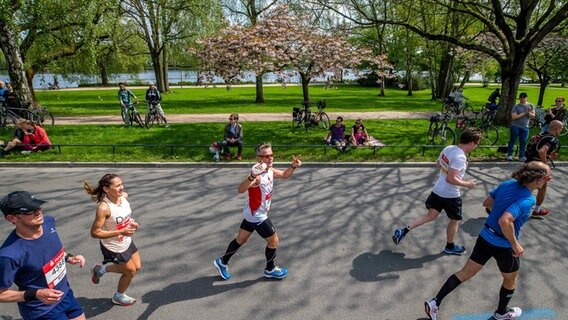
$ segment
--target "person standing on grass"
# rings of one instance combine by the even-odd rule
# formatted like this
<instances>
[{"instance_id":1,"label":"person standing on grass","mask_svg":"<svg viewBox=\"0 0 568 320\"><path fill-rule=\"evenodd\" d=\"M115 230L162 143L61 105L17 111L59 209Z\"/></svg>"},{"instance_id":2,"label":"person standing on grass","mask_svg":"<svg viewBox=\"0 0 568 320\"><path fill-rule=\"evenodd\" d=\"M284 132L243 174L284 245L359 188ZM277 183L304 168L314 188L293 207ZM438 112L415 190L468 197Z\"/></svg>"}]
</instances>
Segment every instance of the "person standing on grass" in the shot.
<instances>
[{"instance_id":1,"label":"person standing on grass","mask_svg":"<svg viewBox=\"0 0 568 320\"><path fill-rule=\"evenodd\" d=\"M92 270L92 283L98 284L102 276L109 272L121 274L116 291L112 298L112 303L123 306L129 306L135 303L136 299L129 296L125 293L134 277L141 267L140 253L131 238L139 227L132 217L132 210L127 199L128 195L124 190L123 182L118 175L109 173L102 176L96 188L84 180L84 189L98 205L94 221L91 228L91 236L100 240L100 248L104 259L102 265L95 265ZM113 263L107 267L104 263Z\"/></svg>"},{"instance_id":2,"label":"person standing on grass","mask_svg":"<svg viewBox=\"0 0 568 320\"><path fill-rule=\"evenodd\" d=\"M467 128L461 133L460 142L457 146L449 146L444 148L440 154L436 164L440 172L439 177L431 193L425 203L428 210L426 214L416 218L404 228L395 229L392 239L397 246L403 238L411 231L426 223L433 221L438 218L442 210L444 210L449 219L446 232L447 242L443 252L452 255L460 255L466 252L465 246L454 244L454 239L462 219L462 201L460 192L460 188L464 187L470 189L476 188L476 180L464 180L464 176L467 168L467 155L478 146L482 138L482 133L480 128Z\"/></svg>"},{"instance_id":3,"label":"person standing on grass","mask_svg":"<svg viewBox=\"0 0 568 320\"><path fill-rule=\"evenodd\" d=\"M550 167L541 162L533 161L523 165L512 174L512 179L502 183L490 192L488 197L483 201L483 206L490 210L485 226L480 233L470 257L462 269L448 278L442 287L434 298L425 302L425 311L430 320L436 320L439 308L444 298L464 282L475 276L491 258L495 259L502 276L502 283L499 293L498 304L492 319L501 320L515 319L521 316L523 309L516 307L509 309L508 305L515 291L520 267L520 258L525 251L519 242L520 231L525 222L530 218L535 199L532 193L535 189L539 189L551 179Z\"/></svg>"},{"instance_id":4,"label":"person standing on grass","mask_svg":"<svg viewBox=\"0 0 568 320\"><path fill-rule=\"evenodd\" d=\"M526 145L529 132L529 119L535 117L535 110L533 105L527 102L528 93L522 92L519 96L519 103L512 108L511 115L512 120L509 127L510 132L510 136L507 153L507 161L513 161L513 151L517 138L519 139L519 153L520 161L526 161L525 152Z\"/></svg>"},{"instance_id":5,"label":"person standing on grass","mask_svg":"<svg viewBox=\"0 0 568 320\"><path fill-rule=\"evenodd\" d=\"M131 90L127 89L126 90L126 85L124 82L120 82L119 85L118 97L121 107L121 111L123 111L125 116L125 119L126 123L130 123L131 121L128 113L129 109L134 108L133 102L132 100L133 98L137 104L138 100L138 99Z\"/></svg>"},{"instance_id":6,"label":"person standing on grass","mask_svg":"<svg viewBox=\"0 0 568 320\"><path fill-rule=\"evenodd\" d=\"M0 209L3 213L6 220L14 225L15 229L8 236L0 248L0 302L9 303L17 302L20 314L25 319L65 319L82 320L86 319L83 309L74 296L67 277L66 262L83 268L86 259L81 255L74 255L67 253L57 233L55 219L51 216L44 216L42 206L47 202L36 198L26 191L14 191L0 199ZM11 288L15 283L17 290Z\"/></svg>"},{"instance_id":7,"label":"person standing on grass","mask_svg":"<svg viewBox=\"0 0 568 320\"><path fill-rule=\"evenodd\" d=\"M563 122L556 120L552 120L546 132L538 134L532 137L527 146L526 154L527 162L534 161L539 161L548 164L549 160L553 160L558 157L557 148L559 145L558 137L564 128ZM538 189L536 200L536 205L532 214L534 217L545 216L549 214L550 210L541 207L545 198L547 187L547 183L544 183L544 185Z\"/></svg>"},{"instance_id":8,"label":"person standing on grass","mask_svg":"<svg viewBox=\"0 0 568 320\"><path fill-rule=\"evenodd\" d=\"M229 260L237 251L242 245L246 243L255 230L259 235L266 240L267 244L265 249L266 263L263 275L267 278L283 279L288 274L288 270L275 264L276 251L279 243L279 239L275 229L268 215L271 203L274 179L286 179L290 178L296 169L302 165L301 160L294 156L290 165L286 170L280 170L273 168L273 164L274 156L271 144L267 143L263 143L256 147L255 151L257 162L252 168L250 173L243 179L238 188L239 193L248 192L248 200L245 204L243 211L244 218L242 221L236 238L231 241L224 255L214 260L214 266L217 268L220 275L224 280L230 279L231 275L228 270L228 264Z\"/></svg>"}]
</instances>

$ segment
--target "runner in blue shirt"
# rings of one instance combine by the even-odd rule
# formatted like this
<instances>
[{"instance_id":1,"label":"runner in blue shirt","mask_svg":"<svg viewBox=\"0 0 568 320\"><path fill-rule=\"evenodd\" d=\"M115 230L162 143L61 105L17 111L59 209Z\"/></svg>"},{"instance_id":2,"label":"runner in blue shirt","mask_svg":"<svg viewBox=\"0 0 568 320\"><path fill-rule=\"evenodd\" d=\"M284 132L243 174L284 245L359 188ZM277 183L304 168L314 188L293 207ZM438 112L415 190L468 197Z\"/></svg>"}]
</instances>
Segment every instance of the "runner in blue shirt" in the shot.
<instances>
[{"instance_id":1,"label":"runner in blue shirt","mask_svg":"<svg viewBox=\"0 0 568 320\"><path fill-rule=\"evenodd\" d=\"M483 206L491 210L484 227L478 237L472 253L469 259L461 270L449 277L434 299L425 302L425 310L429 319L436 320L438 309L443 299L461 284L476 275L491 258L495 259L503 278L502 285L499 294L499 302L493 318L497 320L510 319L515 319L521 316L522 312L521 307L508 308L508 304L514 294L520 266L520 256L525 252L519 241L520 230L525 222L531 217L532 209L536 202L532 192L540 188L551 179L551 172L549 166L541 162L533 161L523 165L512 174L512 179L504 182L491 191L489 195L483 202Z\"/></svg>"},{"instance_id":2,"label":"runner in blue shirt","mask_svg":"<svg viewBox=\"0 0 568 320\"><path fill-rule=\"evenodd\" d=\"M82 268L85 263L85 258L80 255L74 256L66 253L57 232L54 218L50 216L43 216L42 207L45 201L34 198L26 191L17 191L9 194L0 199L0 209L4 214L6 220L15 225L15 229L8 237L0 248L0 302L17 302L21 316L25 319L86 319L83 309L75 298L67 280L66 269L66 263L77 264ZM19 290L10 289L15 283Z\"/></svg>"}]
</instances>

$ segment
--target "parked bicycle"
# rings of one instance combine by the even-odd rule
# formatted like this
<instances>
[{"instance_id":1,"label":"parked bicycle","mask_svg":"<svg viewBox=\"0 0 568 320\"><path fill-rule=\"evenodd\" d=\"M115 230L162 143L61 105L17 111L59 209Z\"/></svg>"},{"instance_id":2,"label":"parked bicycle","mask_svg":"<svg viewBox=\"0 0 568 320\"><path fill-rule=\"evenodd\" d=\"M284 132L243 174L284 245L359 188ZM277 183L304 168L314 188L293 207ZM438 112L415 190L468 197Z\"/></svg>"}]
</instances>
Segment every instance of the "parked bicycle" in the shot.
<instances>
[{"instance_id":1,"label":"parked bicycle","mask_svg":"<svg viewBox=\"0 0 568 320\"><path fill-rule=\"evenodd\" d=\"M329 129L330 123L329 116L323 111L326 106L325 100L322 100L315 103L318 109L315 113L311 111L311 105L314 103L304 101L302 104L303 108L298 107L294 107L292 115L293 117L292 122L292 127L297 128L304 126L306 131L310 128L317 128L318 126L326 130Z\"/></svg>"},{"instance_id":2,"label":"parked bicycle","mask_svg":"<svg viewBox=\"0 0 568 320\"><path fill-rule=\"evenodd\" d=\"M475 127L480 128L483 134L482 141L481 139L480 144L485 145L494 145L498 142L499 136L499 132L497 127L492 124L496 113L495 109L490 111L483 114L479 123L477 119L481 111L473 112L474 117L469 117L465 116L457 119L456 128L460 129L464 129L467 127Z\"/></svg>"},{"instance_id":3,"label":"parked bicycle","mask_svg":"<svg viewBox=\"0 0 568 320\"><path fill-rule=\"evenodd\" d=\"M529 127L532 128L539 128L539 129L543 127L545 123L546 110L541 106L536 106L535 111L535 116L534 118L530 118L529 123Z\"/></svg>"},{"instance_id":4,"label":"parked bicycle","mask_svg":"<svg viewBox=\"0 0 568 320\"><path fill-rule=\"evenodd\" d=\"M146 126L142 119L142 118L135 105L136 103L132 103L126 107L121 107L121 115L124 122L127 126L130 126L133 125L135 121L140 127L145 128Z\"/></svg>"},{"instance_id":5,"label":"parked bicycle","mask_svg":"<svg viewBox=\"0 0 568 320\"><path fill-rule=\"evenodd\" d=\"M0 104L0 127L5 128L9 124L15 125L17 119L22 118L34 121L37 125L45 125L45 124L53 126L55 120L53 115L47 108L42 106L25 108L10 108L2 101Z\"/></svg>"},{"instance_id":6,"label":"parked bicycle","mask_svg":"<svg viewBox=\"0 0 568 320\"><path fill-rule=\"evenodd\" d=\"M430 124L428 132L428 138L430 143L434 145L445 145L443 146L451 145L455 143L455 132L449 127L449 122L452 118L452 114L448 112L442 114L438 113L430 117Z\"/></svg>"},{"instance_id":7,"label":"parked bicycle","mask_svg":"<svg viewBox=\"0 0 568 320\"><path fill-rule=\"evenodd\" d=\"M453 117L466 116L470 116L474 112L473 107L466 102L462 104L448 100L443 103L441 112L443 113L441 114L449 114Z\"/></svg>"}]
</instances>

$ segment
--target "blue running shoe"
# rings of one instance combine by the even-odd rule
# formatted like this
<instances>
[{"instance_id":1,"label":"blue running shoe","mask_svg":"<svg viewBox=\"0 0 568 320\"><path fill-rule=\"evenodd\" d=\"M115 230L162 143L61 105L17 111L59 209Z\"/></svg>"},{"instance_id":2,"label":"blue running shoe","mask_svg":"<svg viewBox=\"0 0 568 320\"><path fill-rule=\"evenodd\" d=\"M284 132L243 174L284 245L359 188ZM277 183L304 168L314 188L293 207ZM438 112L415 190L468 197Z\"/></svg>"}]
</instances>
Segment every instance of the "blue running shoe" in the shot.
<instances>
[{"instance_id":1,"label":"blue running shoe","mask_svg":"<svg viewBox=\"0 0 568 320\"><path fill-rule=\"evenodd\" d=\"M268 270L264 270L264 277L269 278L283 279L287 275L288 271L286 268L282 268L278 266L274 266L276 267L270 271Z\"/></svg>"},{"instance_id":2,"label":"blue running shoe","mask_svg":"<svg viewBox=\"0 0 568 320\"><path fill-rule=\"evenodd\" d=\"M446 254L453 255L460 255L466 252L466 250L465 246L458 245L456 244L453 249L444 248L443 252Z\"/></svg>"},{"instance_id":3,"label":"blue running shoe","mask_svg":"<svg viewBox=\"0 0 568 320\"><path fill-rule=\"evenodd\" d=\"M402 239L403 239L405 235L404 234L404 229L396 229L393 236L392 237L393 242L398 245Z\"/></svg>"},{"instance_id":4,"label":"blue running shoe","mask_svg":"<svg viewBox=\"0 0 568 320\"><path fill-rule=\"evenodd\" d=\"M221 277L225 280L226 280L230 279L231 275L228 271L228 265L223 264L220 257L213 261L216 268L217 268Z\"/></svg>"}]
</instances>

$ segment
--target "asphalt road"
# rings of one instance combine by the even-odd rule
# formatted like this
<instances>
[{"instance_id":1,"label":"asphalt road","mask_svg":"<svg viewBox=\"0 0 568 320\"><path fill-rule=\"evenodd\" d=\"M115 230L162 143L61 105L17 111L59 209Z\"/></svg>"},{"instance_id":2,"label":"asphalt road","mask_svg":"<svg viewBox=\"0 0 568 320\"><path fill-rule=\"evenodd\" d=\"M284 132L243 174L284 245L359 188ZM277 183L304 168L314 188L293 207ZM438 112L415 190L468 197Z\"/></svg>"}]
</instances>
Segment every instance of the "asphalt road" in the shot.
<instances>
[{"instance_id":1,"label":"asphalt road","mask_svg":"<svg viewBox=\"0 0 568 320\"><path fill-rule=\"evenodd\" d=\"M115 172L121 175L126 185L135 218L141 225L134 239L141 252L143 267L127 292L140 300L132 307L113 306L110 299L115 290L118 274L106 274L99 285L91 285L89 269L68 265L70 283L90 319L378 319L383 320L424 319L423 301L434 296L445 280L465 263L468 257L444 256L441 252L445 243L446 217L413 231L397 246L391 240L393 230L425 211L423 203L437 177L433 164L395 166L386 164L371 168L327 168L304 166L289 180L276 182L271 215L281 240L276 263L289 267L289 276L283 280L265 280L262 276L265 242L256 234L230 261L231 280L222 281L212 263L213 259L222 254L237 232L245 196L237 193L238 182L249 172L244 168L84 168L0 167L2 195L18 189L27 190L47 201L43 213L55 216L59 232L68 252L85 255L90 266L101 261L97 240L90 238L89 232L96 206L82 190L82 182L85 178L94 183L106 172ZM567 168L561 167L555 170L546 205L554 213L542 220L531 220L524 226L521 242L525 249L519 284L510 306L521 306L525 312L523 319L568 319L567 237L566 200ZM501 278L494 262L490 262L478 276L465 283L444 300L439 316L441 320L487 320L496 307ZM467 176L478 179L478 188L463 193L465 218L456 239L471 250L486 215L480 204L491 188L511 174L512 163L472 165ZM16 304L0 304L0 320L19 319ZM5 221L0 226L0 233L4 239L13 227Z\"/></svg>"}]
</instances>

